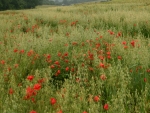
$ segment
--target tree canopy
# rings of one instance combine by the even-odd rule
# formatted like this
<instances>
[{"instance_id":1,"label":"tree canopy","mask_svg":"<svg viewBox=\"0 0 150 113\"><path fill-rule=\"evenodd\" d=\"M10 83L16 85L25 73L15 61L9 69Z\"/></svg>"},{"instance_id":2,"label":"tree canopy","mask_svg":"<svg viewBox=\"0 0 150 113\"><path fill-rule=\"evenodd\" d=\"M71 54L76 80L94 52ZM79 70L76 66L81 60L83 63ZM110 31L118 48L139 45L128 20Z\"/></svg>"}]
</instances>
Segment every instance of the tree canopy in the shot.
<instances>
[{"instance_id":1,"label":"tree canopy","mask_svg":"<svg viewBox=\"0 0 150 113\"><path fill-rule=\"evenodd\" d=\"M35 8L35 6L43 4L44 5L62 5L62 4L66 5L78 3L85 2L94 1L98 1L96 0L0 0L0 10L4 10L11 9L9 10L16 9L24 9L31 8Z\"/></svg>"},{"instance_id":2,"label":"tree canopy","mask_svg":"<svg viewBox=\"0 0 150 113\"><path fill-rule=\"evenodd\" d=\"M20 9L33 8L37 5L40 5L42 0L0 0L0 10L15 9Z\"/></svg>"}]
</instances>

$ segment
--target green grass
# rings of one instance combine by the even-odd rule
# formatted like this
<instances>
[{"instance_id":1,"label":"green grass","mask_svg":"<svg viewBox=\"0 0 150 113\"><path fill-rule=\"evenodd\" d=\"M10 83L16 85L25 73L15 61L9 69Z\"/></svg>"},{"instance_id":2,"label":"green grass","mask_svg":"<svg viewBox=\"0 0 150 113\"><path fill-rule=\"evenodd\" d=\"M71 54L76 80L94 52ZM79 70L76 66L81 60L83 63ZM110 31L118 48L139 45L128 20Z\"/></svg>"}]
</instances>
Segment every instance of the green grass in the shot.
<instances>
[{"instance_id":1,"label":"green grass","mask_svg":"<svg viewBox=\"0 0 150 113\"><path fill-rule=\"evenodd\" d=\"M77 4L72 6L48 7L43 8L39 7L35 9L28 10L6 11L0 12L0 84L0 113L81 113L150 113L150 107L150 57L150 9L146 1L139 1L135 3L134 1L127 1L124 3L114 0L107 3L93 3Z\"/></svg>"}]
</instances>

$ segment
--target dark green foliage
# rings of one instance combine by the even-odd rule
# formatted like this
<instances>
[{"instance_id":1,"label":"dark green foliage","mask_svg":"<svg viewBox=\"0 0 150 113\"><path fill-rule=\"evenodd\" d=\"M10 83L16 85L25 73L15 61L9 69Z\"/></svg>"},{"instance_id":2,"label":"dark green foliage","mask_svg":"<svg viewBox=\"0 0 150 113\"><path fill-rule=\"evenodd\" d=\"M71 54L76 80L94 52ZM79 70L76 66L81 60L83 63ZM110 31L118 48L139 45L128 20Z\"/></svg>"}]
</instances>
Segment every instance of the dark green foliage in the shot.
<instances>
[{"instance_id":1,"label":"dark green foliage","mask_svg":"<svg viewBox=\"0 0 150 113\"><path fill-rule=\"evenodd\" d=\"M12 9L10 10L15 9L22 9L33 8L38 5L40 5L42 0L0 0L0 10L5 10Z\"/></svg>"},{"instance_id":2,"label":"dark green foliage","mask_svg":"<svg viewBox=\"0 0 150 113\"><path fill-rule=\"evenodd\" d=\"M94 1L96 0L64 0L61 2L57 0L53 1L54 0L0 0L0 11L4 10L8 10L11 9L9 10L16 9L24 9L35 8L35 6L40 5L63 5L61 4L67 5L71 4L85 2Z\"/></svg>"},{"instance_id":3,"label":"dark green foliage","mask_svg":"<svg viewBox=\"0 0 150 113\"><path fill-rule=\"evenodd\" d=\"M147 38L150 37L150 26L149 28L148 24L143 24L141 27L141 32L143 36Z\"/></svg>"}]
</instances>

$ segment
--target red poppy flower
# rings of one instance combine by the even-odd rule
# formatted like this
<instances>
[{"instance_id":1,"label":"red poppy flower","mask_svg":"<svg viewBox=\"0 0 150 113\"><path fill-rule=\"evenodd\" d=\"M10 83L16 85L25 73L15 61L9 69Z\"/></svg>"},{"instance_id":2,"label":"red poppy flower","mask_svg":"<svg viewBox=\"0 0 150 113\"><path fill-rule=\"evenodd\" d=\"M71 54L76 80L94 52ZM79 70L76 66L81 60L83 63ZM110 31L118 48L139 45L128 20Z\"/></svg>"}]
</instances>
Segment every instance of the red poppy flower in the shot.
<instances>
[{"instance_id":1,"label":"red poppy flower","mask_svg":"<svg viewBox=\"0 0 150 113\"><path fill-rule=\"evenodd\" d=\"M66 42L65 46L67 47L68 45Z\"/></svg>"},{"instance_id":2,"label":"red poppy flower","mask_svg":"<svg viewBox=\"0 0 150 113\"><path fill-rule=\"evenodd\" d=\"M99 43L97 44L96 45L97 50L100 46L100 43Z\"/></svg>"},{"instance_id":3,"label":"red poppy flower","mask_svg":"<svg viewBox=\"0 0 150 113\"><path fill-rule=\"evenodd\" d=\"M89 113L85 111L84 111L81 113Z\"/></svg>"},{"instance_id":4,"label":"red poppy flower","mask_svg":"<svg viewBox=\"0 0 150 113\"><path fill-rule=\"evenodd\" d=\"M121 60L123 58L120 56L118 56L118 59Z\"/></svg>"},{"instance_id":5,"label":"red poppy flower","mask_svg":"<svg viewBox=\"0 0 150 113\"><path fill-rule=\"evenodd\" d=\"M53 105L58 101L54 98L50 98L50 102L52 106Z\"/></svg>"},{"instance_id":6,"label":"red poppy flower","mask_svg":"<svg viewBox=\"0 0 150 113\"><path fill-rule=\"evenodd\" d=\"M70 34L67 32L66 35L67 36L69 37Z\"/></svg>"},{"instance_id":7,"label":"red poppy flower","mask_svg":"<svg viewBox=\"0 0 150 113\"><path fill-rule=\"evenodd\" d=\"M30 98L31 96L35 96L36 94L35 90L33 88L29 87L27 87L26 92L26 96Z\"/></svg>"},{"instance_id":8,"label":"red poppy flower","mask_svg":"<svg viewBox=\"0 0 150 113\"><path fill-rule=\"evenodd\" d=\"M51 57L51 55L49 53L47 56L47 59L50 59Z\"/></svg>"},{"instance_id":9,"label":"red poppy flower","mask_svg":"<svg viewBox=\"0 0 150 113\"><path fill-rule=\"evenodd\" d=\"M74 72L75 72L75 68L71 68L71 71Z\"/></svg>"},{"instance_id":10,"label":"red poppy flower","mask_svg":"<svg viewBox=\"0 0 150 113\"><path fill-rule=\"evenodd\" d=\"M118 32L117 36L119 37L123 34L121 32Z\"/></svg>"},{"instance_id":11,"label":"red poppy flower","mask_svg":"<svg viewBox=\"0 0 150 113\"><path fill-rule=\"evenodd\" d=\"M28 77L27 75L27 79L30 81L32 81L34 77L33 75L29 75Z\"/></svg>"},{"instance_id":12,"label":"red poppy flower","mask_svg":"<svg viewBox=\"0 0 150 113\"><path fill-rule=\"evenodd\" d=\"M107 55L111 55L111 51L110 53L108 50Z\"/></svg>"},{"instance_id":13,"label":"red poppy flower","mask_svg":"<svg viewBox=\"0 0 150 113\"><path fill-rule=\"evenodd\" d=\"M108 110L109 108L108 104L106 104L103 106L104 110Z\"/></svg>"},{"instance_id":14,"label":"red poppy flower","mask_svg":"<svg viewBox=\"0 0 150 113\"><path fill-rule=\"evenodd\" d=\"M1 60L1 64L5 64L5 61L3 60Z\"/></svg>"},{"instance_id":15,"label":"red poppy flower","mask_svg":"<svg viewBox=\"0 0 150 113\"><path fill-rule=\"evenodd\" d=\"M128 47L129 46L124 46L124 49L127 49Z\"/></svg>"},{"instance_id":16,"label":"red poppy flower","mask_svg":"<svg viewBox=\"0 0 150 113\"><path fill-rule=\"evenodd\" d=\"M135 40L131 41L131 45L134 47L135 47L135 41L133 41Z\"/></svg>"},{"instance_id":17,"label":"red poppy flower","mask_svg":"<svg viewBox=\"0 0 150 113\"><path fill-rule=\"evenodd\" d=\"M77 45L79 43L75 42L72 42L72 45Z\"/></svg>"},{"instance_id":18,"label":"red poppy flower","mask_svg":"<svg viewBox=\"0 0 150 113\"><path fill-rule=\"evenodd\" d=\"M100 36L100 38L103 38L103 36Z\"/></svg>"},{"instance_id":19,"label":"red poppy flower","mask_svg":"<svg viewBox=\"0 0 150 113\"><path fill-rule=\"evenodd\" d=\"M11 71L13 69L10 67L8 67L8 71Z\"/></svg>"},{"instance_id":20,"label":"red poppy flower","mask_svg":"<svg viewBox=\"0 0 150 113\"><path fill-rule=\"evenodd\" d=\"M109 55L108 54L107 59L111 59L111 56Z\"/></svg>"},{"instance_id":21,"label":"red poppy flower","mask_svg":"<svg viewBox=\"0 0 150 113\"><path fill-rule=\"evenodd\" d=\"M14 53L18 52L18 49L14 49Z\"/></svg>"},{"instance_id":22,"label":"red poppy flower","mask_svg":"<svg viewBox=\"0 0 150 113\"><path fill-rule=\"evenodd\" d=\"M80 65L83 67L86 65L83 63Z\"/></svg>"},{"instance_id":23,"label":"red poppy flower","mask_svg":"<svg viewBox=\"0 0 150 113\"><path fill-rule=\"evenodd\" d=\"M50 66L51 70L52 69L56 67L53 65Z\"/></svg>"},{"instance_id":24,"label":"red poppy flower","mask_svg":"<svg viewBox=\"0 0 150 113\"><path fill-rule=\"evenodd\" d=\"M103 63L101 63L98 65L102 68L106 67L105 66Z\"/></svg>"},{"instance_id":25,"label":"red poppy flower","mask_svg":"<svg viewBox=\"0 0 150 113\"><path fill-rule=\"evenodd\" d=\"M64 52L64 56L67 57L68 55L67 51L65 54Z\"/></svg>"},{"instance_id":26,"label":"red poppy flower","mask_svg":"<svg viewBox=\"0 0 150 113\"><path fill-rule=\"evenodd\" d=\"M27 54L27 56L32 56L34 53L33 49L32 51L31 49Z\"/></svg>"},{"instance_id":27,"label":"red poppy flower","mask_svg":"<svg viewBox=\"0 0 150 113\"><path fill-rule=\"evenodd\" d=\"M19 64L14 64L14 67L17 68L18 68Z\"/></svg>"},{"instance_id":28,"label":"red poppy flower","mask_svg":"<svg viewBox=\"0 0 150 113\"><path fill-rule=\"evenodd\" d=\"M144 82L147 82L147 80L148 79L144 78Z\"/></svg>"},{"instance_id":29,"label":"red poppy flower","mask_svg":"<svg viewBox=\"0 0 150 113\"><path fill-rule=\"evenodd\" d=\"M103 56L99 56L97 57L101 60L104 60L104 57Z\"/></svg>"},{"instance_id":30,"label":"red poppy flower","mask_svg":"<svg viewBox=\"0 0 150 113\"><path fill-rule=\"evenodd\" d=\"M126 45L126 41L123 41L122 44L125 45Z\"/></svg>"},{"instance_id":31,"label":"red poppy flower","mask_svg":"<svg viewBox=\"0 0 150 113\"><path fill-rule=\"evenodd\" d=\"M35 99L36 98L31 98L31 100L34 104L36 102Z\"/></svg>"},{"instance_id":32,"label":"red poppy flower","mask_svg":"<svg viewBox=\"0 0 150 113\"><path fill-rule=\"evenodd\" d=\"M65 62L68 63L70 61L67 59L65 59Z\"/></svg>"},{"instance_id":33,"label":"red poppy flower","mask_svg":"<svg viewBox=\"0 0 150 113\"><path fill-rule=\"evenodd\" d=\"M145 70L149 73L150 71L150 69Z\"/></svg>"},{"instance_id":34,"label":"red poppy flower","mask_svg":"<svg viewBox=\"0 0 150 113\"><path fill-rule=\"evenodd\" d=\"M64 111L60 110L56 113L64 113L62 112Z\"/></svg>"},{"instance_id":35,"label":"red poppy flower","mask_svg":"<svg viewBox=\"0 0 150 113\"><path fill-rule=\"evenodd\" d=\"M91 60L95 59L94 58L94 54L90 53L89 54L88 58Z\"/></svg>"},{"instance_id":36,"label":"red poppy flower","mask_svg":"<svg viewBox=\"0 0 150 113\"><path fill-rule=\"evenodd\" d=\"M9 93L10 95L14 93L14 91L11 87L9 90Z\"/></svg>"},{"instance_id":37,"label":"red poppy flower","mask_svg":"<svg viewBox=\"0 0 150 113\"><path fill-rule=\"evenodd\" d=\"M40 84L46 81L45 80L44 78L40 79L38 81L39 85Z\"/></svg>"},{"instance_id":38,"label":"red poppy flower","mask_svg":"<svg viewBox=\"0 0 150 113\"><path fill-rule=\"evenodd\" d=\"M41 84L37 83L38 84L35 84L33 88L35 89L33 90L40 90L41 88Z\"/></svg>"},{"instance_id":39,"label":"red poppy flower","mask_svg":"<svg viewBox=\"0 0 150 113\"><path fill-rule=\"evenodd\" d=\"M114 32L112 31L108 32L111 34L109 35L114 35Z\"/></svg>"},{"instance_id":40,"label":"red poppy flower","mask_svg":"<svg viewBox=\"0 0 150 113\"><path fill-rule=\"evenodd\" d=\"M65 67L67 68L64 70L69 71L69 67Z\"/></svg>"},{"instance_id":41,"label":"red poppy flower","mask_svg":"<svg viewBox=\"0 0 150 113\"><path fill-rule=\"evenodd\" d=\"M78 21L75 21L71 23L71 26L75 26Z\"/></svg>"},{"instance_id":42,"label":"red poppy flower","mask_svg":"<svg viewBox=\"0 0 150 113\"><path fill-rule=\"evenodd\" d=\"M93 100L96 102L98 102L100 100L99 96L94 96Z\"/></svg>"},{"instance_id":43,"label":"red poppy flower","mask_svg":"<svg viewBox=\"0 0 150 113\"><path fill-rule=\"evenodd\" d=\"M37 112L33 110L31 111L29 112L31 113L37 113Z\"/></svg>"},{"instance_id":44,"label":"red poppy flower","mask_svg":"<svg viewBox=\"0 0 150 113\"><path fill-rule=\"evenodd\" d=\"M103 73L100 77L101 80L105 80L106 78L106 77Z\"/></svg>"},{"instance_id":45,"label":"red poppy flower","mask_svg":"<svg viewBox=\"0 0 150 113\"><path fill-rule=\"evenodd\" d=\"M58 65L60 64L59 61L55 61L55 64Z\"/></svg>"},{"instance_id":46,"label":"red poppy flower","mask_svg":"<svg viewBox=\"0 0 150 113\"><path fill-rule=\"evenodd\" d=\"M59 51L58 54L59 58L61 55L61 53Z\"/></svg>"},{"instance_id":47,"label":"red poppy flower","mask_svg":"<svg viewBox=\"0 0 150 113\"><path fill-rule=\"evenodd\" d=\"M62 72L59 70L58 69L57 74L60 74Z\"/></svg>"},{"instance_id":48,"label":"red poppy flower","mask_svg":"<svg viewBox=\"0 0 150 113\"><path fill-rule=\"evenodd\" d=\"M24 52L24 50L20 50L20 54L23 54Z\"/></svg>"}]
</instances>

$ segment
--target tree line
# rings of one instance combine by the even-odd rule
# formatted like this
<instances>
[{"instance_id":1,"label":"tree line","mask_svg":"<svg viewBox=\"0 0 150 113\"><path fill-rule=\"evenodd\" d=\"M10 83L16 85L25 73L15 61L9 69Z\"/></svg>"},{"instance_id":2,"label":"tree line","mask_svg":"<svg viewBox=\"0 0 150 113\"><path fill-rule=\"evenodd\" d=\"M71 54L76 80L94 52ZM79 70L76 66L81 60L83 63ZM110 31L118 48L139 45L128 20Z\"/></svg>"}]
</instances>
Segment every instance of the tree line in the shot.
<instances>
[{"instance_id":1,"label":"tree line","mask_svg":"<svg viewBox=\"0 0 150 113\"><path fill-rule=\"evenodd\" d=\"M0 10L15 9L22 9L33 8L38 5L42 4L42 0L0 0Z\"/></svg>"},{"instance_id":2,"label":"tree line","mask_svg":"<svg viewBox=\"0 0 150 113\"><path fill-rule=\"evenodd\" d=\"M97 0L0 0L0 10L6 10L11 9L9 10L16 9L24 9L35 8L35 6L40 5L62 5L62 4L67 5L78 3L84 2L95 1Z\"/></svg>"}]
</instances>

